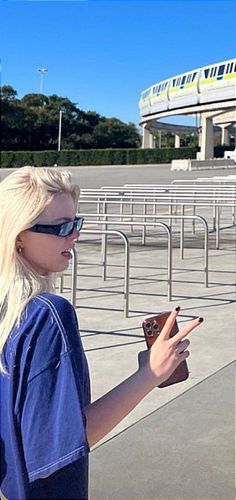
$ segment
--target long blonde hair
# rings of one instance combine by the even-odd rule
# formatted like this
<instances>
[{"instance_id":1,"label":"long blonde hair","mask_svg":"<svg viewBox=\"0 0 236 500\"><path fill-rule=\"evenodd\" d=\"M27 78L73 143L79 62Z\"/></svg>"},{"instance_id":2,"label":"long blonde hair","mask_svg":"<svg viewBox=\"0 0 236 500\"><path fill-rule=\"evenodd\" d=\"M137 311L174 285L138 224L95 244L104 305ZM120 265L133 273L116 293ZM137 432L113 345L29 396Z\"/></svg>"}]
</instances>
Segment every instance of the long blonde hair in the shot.
<instances>
[{"instance_id":1,"label":"long blonde hair","mask_svg":"<svg viewBox=\"0 0 236 500\"><path fill-rule=\"evenodd\" d=\"M23 311L32 297L40 293L53 290L56 273L43 276L33 269L17 250L16 241L19 234L30 227L43 211L55 195L60 192L71 193L76 205L79 194L79 187L71 184L71 174L67 171L59 171L54 168L38 168L26 166L15 171L3 180L0 184L0 370L5 371L3 359L3 352L4 346L13 327L19 324Z\"/></svg>"}]
</instances>

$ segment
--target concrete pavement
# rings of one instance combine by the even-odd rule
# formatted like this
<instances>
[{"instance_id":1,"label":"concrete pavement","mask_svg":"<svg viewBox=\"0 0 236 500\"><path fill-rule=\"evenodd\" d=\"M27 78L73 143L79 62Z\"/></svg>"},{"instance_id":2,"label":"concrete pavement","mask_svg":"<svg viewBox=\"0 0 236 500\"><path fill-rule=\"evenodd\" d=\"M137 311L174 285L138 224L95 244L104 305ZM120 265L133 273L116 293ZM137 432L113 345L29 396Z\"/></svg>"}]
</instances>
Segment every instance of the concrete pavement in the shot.
<instances>
[{"instance_id":1,"label":"concrete pavement","mask_svg":"<svg viewBox=\"0 0 236 500\"><path fill-rule=\"evenodd\" d=\"M91 456L91 499L167 499L171 500L212 499L223 499L232 500L234 496L234 419L234 367L232 363L225 367L157 410L145 417L93 452Z\"/></svg>"}]
</instances>

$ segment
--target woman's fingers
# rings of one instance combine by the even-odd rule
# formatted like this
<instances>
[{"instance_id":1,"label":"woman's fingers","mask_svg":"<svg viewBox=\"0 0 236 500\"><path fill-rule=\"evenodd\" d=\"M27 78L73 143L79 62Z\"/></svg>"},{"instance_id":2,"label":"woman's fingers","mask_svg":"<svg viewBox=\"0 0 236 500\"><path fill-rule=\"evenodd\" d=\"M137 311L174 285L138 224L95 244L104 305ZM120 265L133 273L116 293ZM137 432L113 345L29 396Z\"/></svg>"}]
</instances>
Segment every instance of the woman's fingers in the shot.
<instances>
[{"instance_id":1,"label":"woman's fingers","mask_svg":"<svg viewBox=\"0 0 236 500\"><path fill-rule=\"evenodd\" d=\"M178 355L185 351L188 347L190 343L191 342L187 339L184 340L179 342L175 348L174 350L177 355Z\"/></svg>"},{"instance_id":2,"label":"woman's fingers","mask_svg":"<svg viewBox=\"0 0 236 500\"><path fill-rule=\"evenodd\" d=\"M186 324L175 336L170 339L173 344L177 344L190 333L204 321L202 317L200 317L198 318L193 320Z\"/></svg>"},{"instance_id":3,"label":"woman's fingers","mask_svg":"<svg viewBox=\"0 0 236 500\"><path fill-rule=\"evenodd\" d=\"M160 334L160 337L162 337L162 339L169 339L172 328L173 327L177 317L180 310L180 308L179 306L172 310L171 312L167 319L163 328Z\"/></svg>"},{"instance_id":4,"label":"woman's fingers","mask_svg":"<svg viewBox=\"0 0 236 500\"><path fill-rule=\"evenodd\" d=\"M188 350L186 350L184 351L178 355L178 364L179 364L188 357L189 357L190 353Z\"/></svg>"}]
</instances>

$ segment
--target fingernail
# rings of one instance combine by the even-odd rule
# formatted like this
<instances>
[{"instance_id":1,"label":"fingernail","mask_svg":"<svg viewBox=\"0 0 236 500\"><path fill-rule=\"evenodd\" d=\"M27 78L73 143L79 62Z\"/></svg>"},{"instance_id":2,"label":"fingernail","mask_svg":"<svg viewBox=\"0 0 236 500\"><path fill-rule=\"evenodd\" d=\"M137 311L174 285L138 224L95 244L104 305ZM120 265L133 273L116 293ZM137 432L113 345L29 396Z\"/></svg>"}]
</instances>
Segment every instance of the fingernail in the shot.
<instances>
[{"instance_id":1,"label":"fingernail","mask_svg":"<svg viewBox=\"0 0 236 500\"><path fill-rule=\"evenodd\" d=\"M204 319L203 317L199 317L198 320L199 323L201 323L205 320Z\"/></svg>"},{"instance_id":2,"label":"fingernail","mask_svg":"<svg viewBox=\"0 0 236 500\"><path fill-rule=\"evenodd\" d=\"M180 306L177 306L175 309L176 312L180 311Z\"/></svg>"}]
</instances>

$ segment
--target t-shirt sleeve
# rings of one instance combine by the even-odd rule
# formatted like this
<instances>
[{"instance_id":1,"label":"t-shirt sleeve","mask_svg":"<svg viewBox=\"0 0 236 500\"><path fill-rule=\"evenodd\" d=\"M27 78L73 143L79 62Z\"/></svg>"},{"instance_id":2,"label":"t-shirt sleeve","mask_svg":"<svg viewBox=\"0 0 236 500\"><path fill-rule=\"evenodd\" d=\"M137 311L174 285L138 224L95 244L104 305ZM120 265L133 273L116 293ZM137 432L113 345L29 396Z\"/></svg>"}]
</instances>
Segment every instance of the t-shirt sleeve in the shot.
<instances>
[{"instance_id":1,"label":"t-shirt sleeve","mask_svg":"<svg viewBox=\"0 0 236 500\"><path fill-rule=\"evenodd\" d=\"M86 437L84 412L82 406L81 387L74 365L71 351L64 353L49 366L28 382L25 400L21 418L21 432L26 466L30 482L46 477L84 456L88 453L89 449Z\"/></svg>"}]
</instances>

